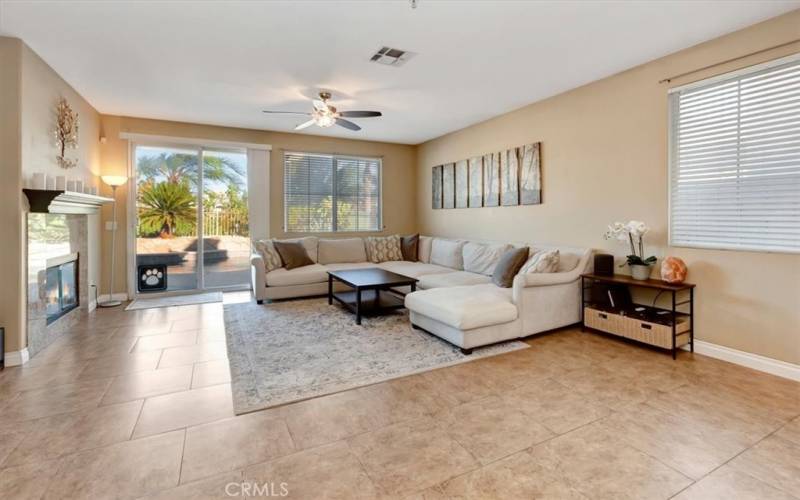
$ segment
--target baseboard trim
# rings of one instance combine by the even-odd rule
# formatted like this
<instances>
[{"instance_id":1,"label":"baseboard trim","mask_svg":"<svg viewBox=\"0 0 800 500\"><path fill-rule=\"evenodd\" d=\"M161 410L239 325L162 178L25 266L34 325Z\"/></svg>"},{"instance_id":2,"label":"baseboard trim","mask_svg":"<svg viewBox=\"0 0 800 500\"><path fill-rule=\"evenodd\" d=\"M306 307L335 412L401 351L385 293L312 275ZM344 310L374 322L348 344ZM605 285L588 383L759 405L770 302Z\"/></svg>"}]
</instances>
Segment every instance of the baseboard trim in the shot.
<instances>
[{"instance_id":1,"label":"baseboard trim","mask_svg":"<svg viewBox=\"0 0 800 500\"><path fill-rule=\"evenodd\" d=\"M102 303L110 300L114 300L127 301L128 299L128 293L115 293L111 295L107 294L98 295L97 299L97 303Z\"/></svg>"},{"instance_id":2,"label":"baseboard trim","mask_svg":"<svg viewBox=\"0 0 800 500\"><path fill-rule=\"evenodd\" d=\"M4 356L4 366L8 367L15 366L19 366L24 364L28 362L30 358L28 349L24 348L23 350L17 351L6 352Z\"/></svg>"},{"instance_id":3,"label":"baseboard trim","mask_svg":"<svg viewBox=\"0 0 800 500\"><path fill-rule=\"evenodd\" d=\"M699 340L695 340L695 352L707 356L729 362L774 375L796 381L800 381L800 365L795 364L755 354L742 351L719 345ZM688 350L688 345L683 348Z\"/></svg>"}]
</instances>

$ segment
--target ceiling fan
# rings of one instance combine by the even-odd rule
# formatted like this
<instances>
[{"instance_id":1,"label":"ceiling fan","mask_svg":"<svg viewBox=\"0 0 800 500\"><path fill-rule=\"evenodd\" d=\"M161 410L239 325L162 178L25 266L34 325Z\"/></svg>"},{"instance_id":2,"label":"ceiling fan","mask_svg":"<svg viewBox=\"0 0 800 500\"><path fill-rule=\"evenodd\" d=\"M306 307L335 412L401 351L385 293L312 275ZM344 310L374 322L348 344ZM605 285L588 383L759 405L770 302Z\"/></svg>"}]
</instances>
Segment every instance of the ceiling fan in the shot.
<instances>
[{"instance_id":1,"label":"ceiling fan","mask_svg":"<svg viewBox=\"0 0 800 500\"><path fill-rule=\"evenodd\" d=\"M319 99L313 100L313 108L311 112L273 111L264 109L263 113L274 114L296 114L310 116L311 119L295 127L295 130L301 130L313 125L325 128L338 125L353 131L358 131L362 128L355 123L343 118L360 118L379 117L383 114L378 111L338 111L336 107L327 103L331 97L331 92L319 92Z\"/></svg>"}]
</instances>

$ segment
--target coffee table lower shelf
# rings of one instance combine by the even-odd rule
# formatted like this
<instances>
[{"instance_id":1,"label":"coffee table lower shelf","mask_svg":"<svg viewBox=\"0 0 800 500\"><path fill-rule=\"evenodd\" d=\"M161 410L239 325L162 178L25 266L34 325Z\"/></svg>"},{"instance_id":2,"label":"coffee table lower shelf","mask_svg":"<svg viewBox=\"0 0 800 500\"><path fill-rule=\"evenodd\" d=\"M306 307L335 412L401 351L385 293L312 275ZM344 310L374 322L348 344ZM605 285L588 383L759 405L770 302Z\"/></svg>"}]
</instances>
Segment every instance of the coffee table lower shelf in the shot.
<instances>
[{"instance_id":1,"label":"coffee table lower shelf","mask_svg":"<svg viewBox=\"0 0 800 500\"><path fill-rule=\"evenodd\" d=\"M374 315L380 314L387 311L404 308L404 298L399 296L393 292L385 290L377 290L372 289L361 291L361 300L359 305L357 291L336 292L331 295L334 299L359 316Z\"/></svg>"}]
</instances>

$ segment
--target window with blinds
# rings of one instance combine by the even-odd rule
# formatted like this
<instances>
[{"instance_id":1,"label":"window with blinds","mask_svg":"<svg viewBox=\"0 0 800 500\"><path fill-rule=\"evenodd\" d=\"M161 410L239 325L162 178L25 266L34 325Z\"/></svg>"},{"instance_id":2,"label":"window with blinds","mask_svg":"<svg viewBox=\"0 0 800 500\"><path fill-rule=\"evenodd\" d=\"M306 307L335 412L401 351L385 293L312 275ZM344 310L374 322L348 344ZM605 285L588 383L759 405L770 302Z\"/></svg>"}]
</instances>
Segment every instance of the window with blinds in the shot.
<instances>
[{"instance_id":1,"label":"window with blinds","mask_svg":"<svg viewBox=\"0 0 800 500\"><path fill-rule=\"evenodd\" d=\"M672 246L787 252L800 252L800 59L794 57L674 89L670 95L670 242Z\"/></svg>"},{"instance_id":2,"label":"window with blinds","mask_svg":"<svg viewBox=\"0 0 800 500\"><path fill-rule=\"evenodd\" d=\"M349 232L378 231L382 230L381 213L381 159L352 157L295 152L286 152L284 156L284 203L285 231L290 232Z\"/></svg>"}]
</instances>

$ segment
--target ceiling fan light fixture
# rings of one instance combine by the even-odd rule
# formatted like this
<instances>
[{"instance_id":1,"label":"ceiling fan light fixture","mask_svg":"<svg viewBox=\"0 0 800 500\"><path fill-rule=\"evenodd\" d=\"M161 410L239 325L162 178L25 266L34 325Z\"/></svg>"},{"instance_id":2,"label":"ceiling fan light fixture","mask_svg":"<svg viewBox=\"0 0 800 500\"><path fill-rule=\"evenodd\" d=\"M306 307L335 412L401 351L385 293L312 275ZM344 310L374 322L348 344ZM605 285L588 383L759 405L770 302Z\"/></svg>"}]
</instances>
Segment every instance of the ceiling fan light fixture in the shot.
<instances>
[{"instance_id":1,"label":"ceiling fan light fixture","mask_svg":"<svg viewBox=\"0 0 800 500\"><path fill-rule=\"evenodd\" d=\"M316 110L316 108L312 114L312 118L317 126L325 128L333 126L336 122L336 115L329 110L325 111Z\"/></svg>"}]
</instances>

